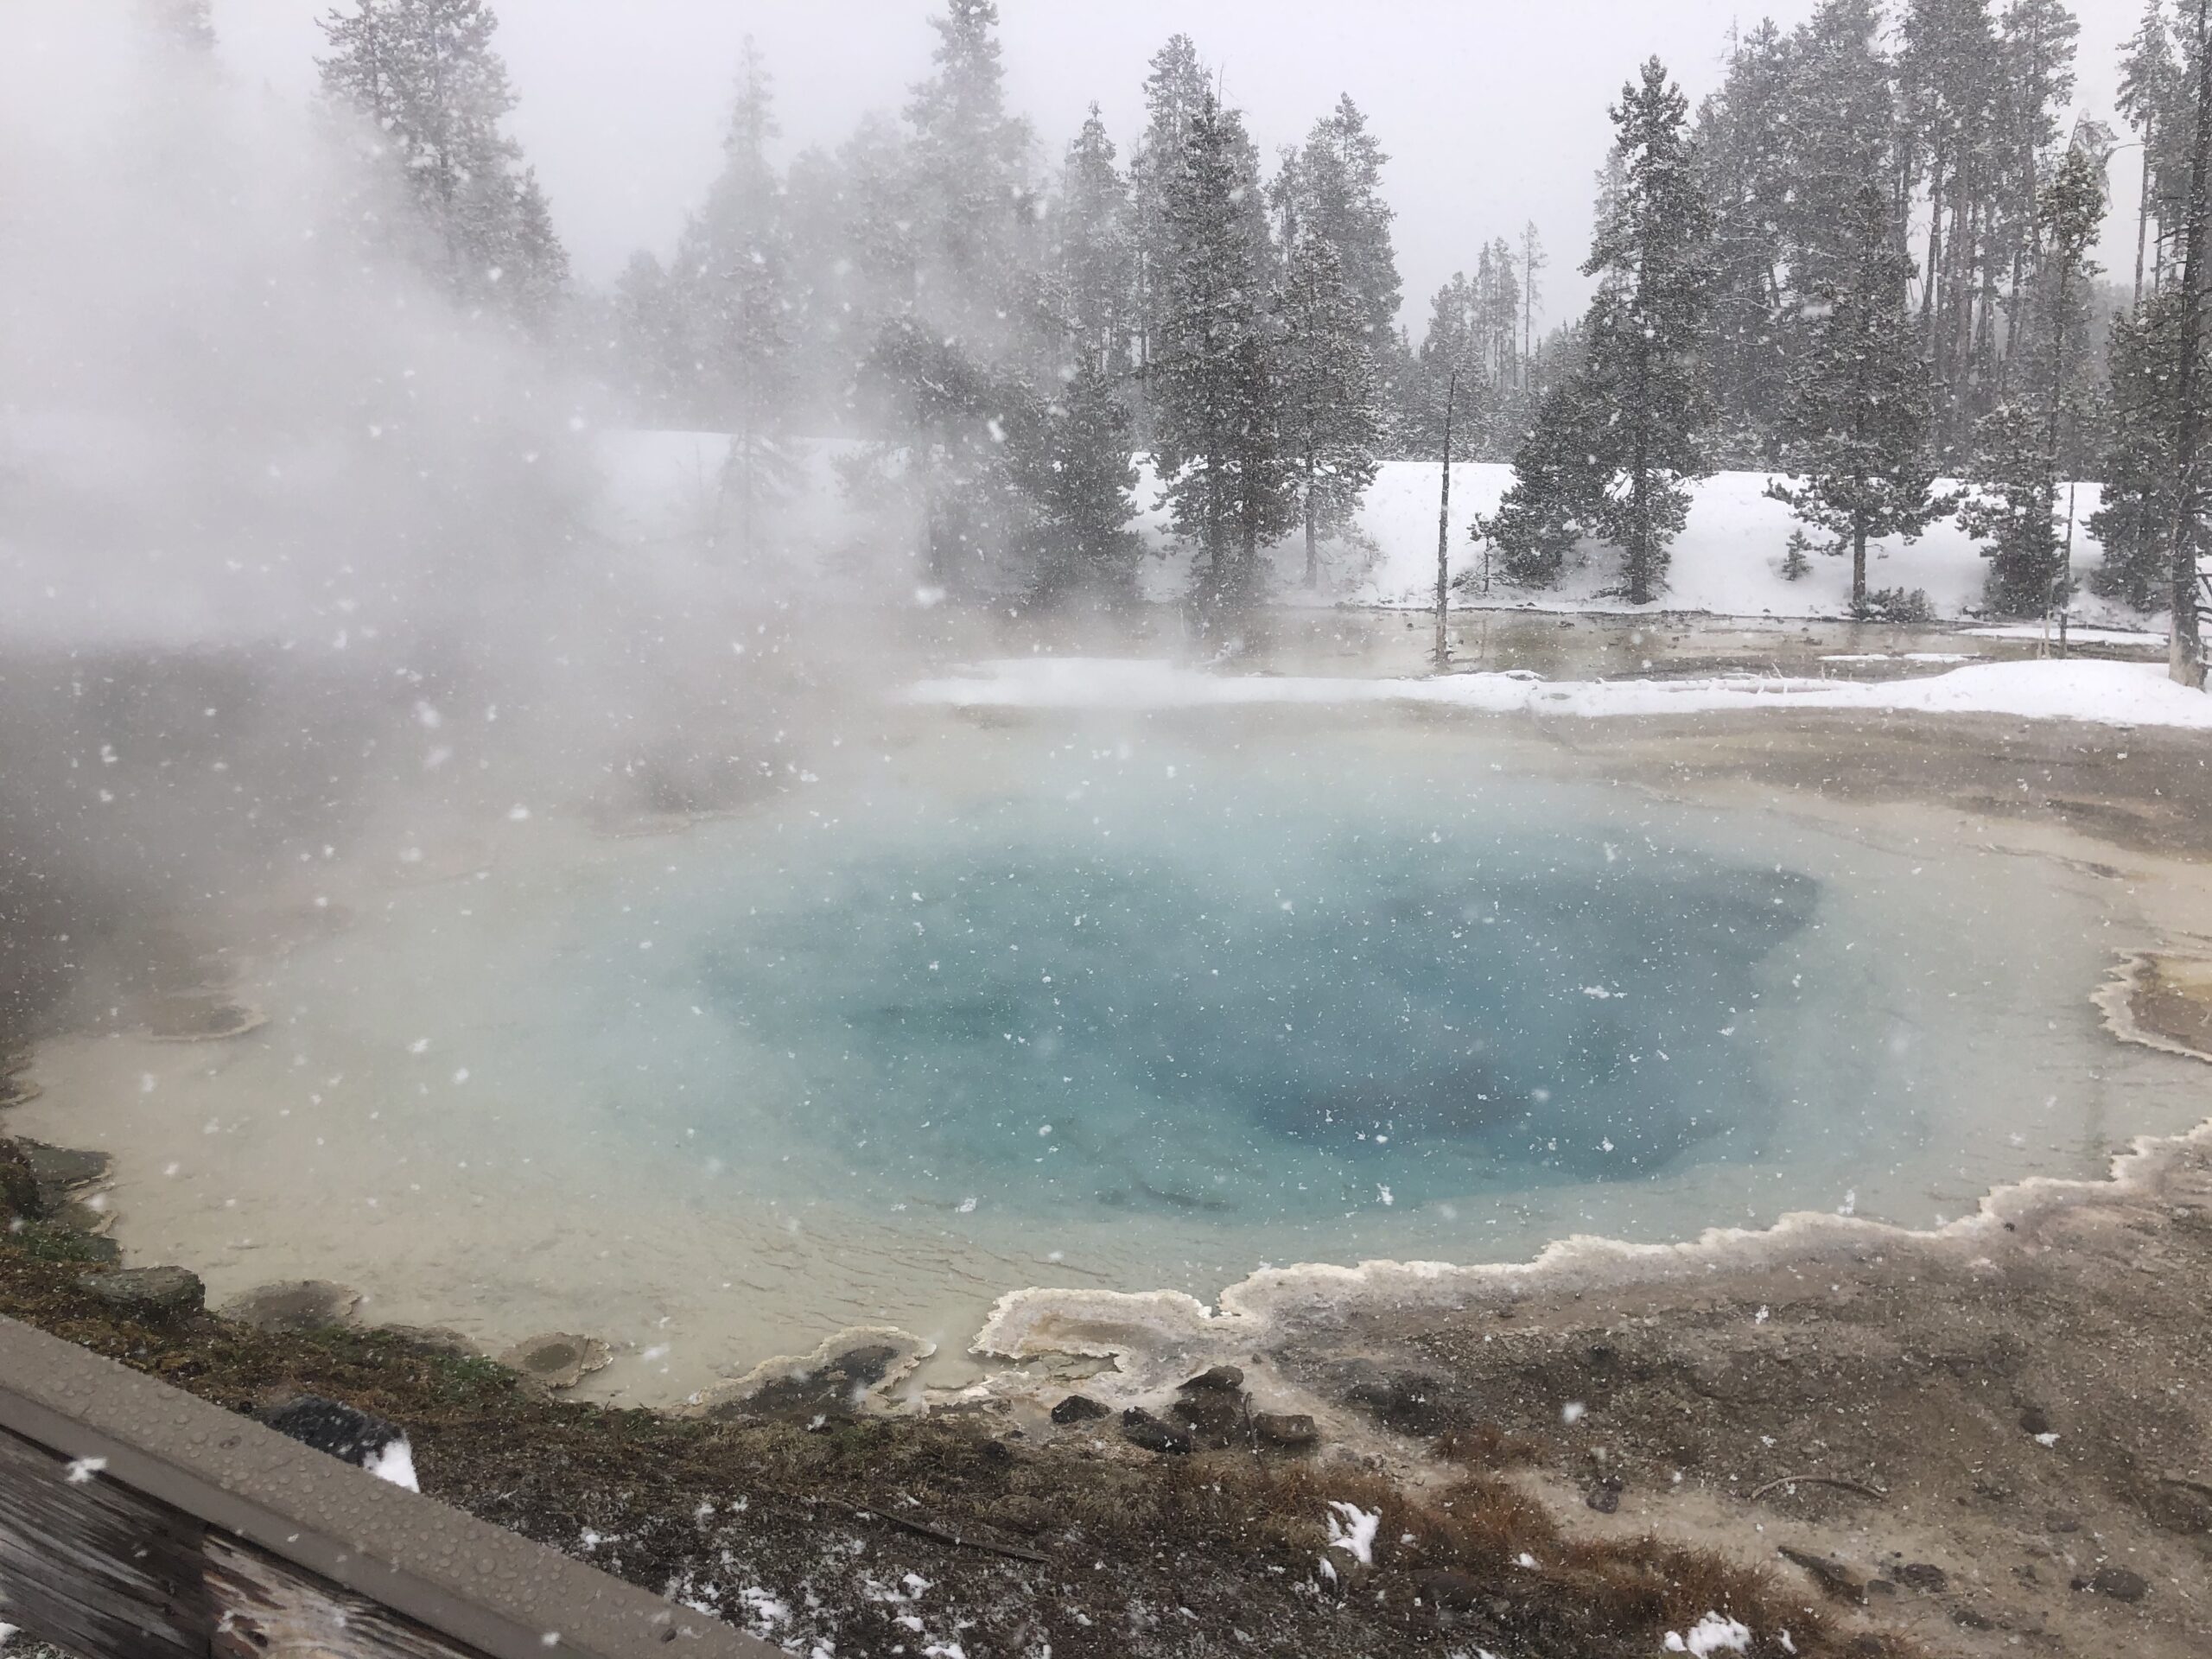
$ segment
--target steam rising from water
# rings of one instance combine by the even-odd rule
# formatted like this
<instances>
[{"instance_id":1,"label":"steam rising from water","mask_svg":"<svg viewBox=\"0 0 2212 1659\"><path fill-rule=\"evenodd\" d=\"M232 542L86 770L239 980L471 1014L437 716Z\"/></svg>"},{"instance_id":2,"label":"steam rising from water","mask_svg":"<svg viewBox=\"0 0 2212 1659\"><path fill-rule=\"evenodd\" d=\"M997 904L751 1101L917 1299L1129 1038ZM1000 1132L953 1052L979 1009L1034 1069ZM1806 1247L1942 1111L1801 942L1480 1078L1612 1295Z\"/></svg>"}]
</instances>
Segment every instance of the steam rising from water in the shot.
<instances>
[{"instance_id":1,"label":"steam rising from water","mask_svg":"<svg viewBox=\"0 0 2212 1659\"><path fill-rule=\"evenodd\" d=\"M16 945L0 976L0 1037L48 999L65 974L171 976L231 928L233 912L309 903L331 861L383 861L426 836L475 837L516 810L708 804L741 793L807 741L817 708L792 667L792 586L680 535L645 546L612 533L595 514L597 394L564 379L504 315L464 308L423 277L406 243L407 208L346 118L226 79L218 59L165 41L127 4L22 8L0 58L0 920Z\"/></svg>"}]
</instances>

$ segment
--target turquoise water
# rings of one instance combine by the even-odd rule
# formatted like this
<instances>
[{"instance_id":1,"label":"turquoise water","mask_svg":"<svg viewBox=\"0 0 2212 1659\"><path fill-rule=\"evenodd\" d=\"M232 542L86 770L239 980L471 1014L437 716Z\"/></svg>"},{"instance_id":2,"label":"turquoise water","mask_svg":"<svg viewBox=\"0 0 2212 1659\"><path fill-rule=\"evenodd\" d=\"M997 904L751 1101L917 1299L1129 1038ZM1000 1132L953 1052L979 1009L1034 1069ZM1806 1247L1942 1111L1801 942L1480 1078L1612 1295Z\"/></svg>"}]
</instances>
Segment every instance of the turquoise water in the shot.
<instances>
[{"instance_id":1,"label":"turquoise water","mask_svg":"<svg viewBox=\"0 0 2212 1659\"><path fill-rule=\"evenodd\" d=\"M219 1297L276 1277L325 1277L374 1287L385 1316L511 1340L545 1328L601 1332L654 1358L623 1383L668 1399L847 1325L895 1324L959 1354L999 1294L1031 1285L1216 1294L1265 1263L1522 1259L1569 1233L1662 1241L1814 1209L1925 1224L1964 1213L1989 1186L2037 1173L2097 1174L2120 1136L2194 1124L2208 1109L2196 1068L2106 1039L2088 996L2133 933L2123 882L1989 845L1991 826L1910 805L1803 817L1745 798L1682 802L1607 779L1572 751L1483 721L1211 711L1185 718L1030 717L992 727L912 712L855 732L753 809L676 833L609 840L547 811L509 822L480 876L398 882L360 897L351 927L263 964L241 989L270 1023L220 1046L92 1040L42 1050L40 1076L77 1135L116 1151L124 1236L194 1263Z\"/></svg>"},{"instance_id":2,"label":"turquoise water","mask_svg":"<svg viewBox=\"0 0 2212 1659\"><path fill-rule=\"evenodd\" d=\"M1361 798L1263 767L1225 776L1161 766L1103 788L983 794L944 808L885 804L794 859L667 914L709 1014L737 1046L769 1055L799 1136L844 1150L847 1187L886 1202L954 1187L1015 1207L1277 1220L1340 1212L1348 1202L1418 1203L1557 1180L1637 1180L1697 1158L1756 1156L1773 1124L1775 1090L1741 1021L1785 975L1819 906L1815 880L1630 835L1528 787L1470 791L1414 777ZM702 1145L741 1156L747 1113L700 1121Z\"/></svg>"}]
</instances>

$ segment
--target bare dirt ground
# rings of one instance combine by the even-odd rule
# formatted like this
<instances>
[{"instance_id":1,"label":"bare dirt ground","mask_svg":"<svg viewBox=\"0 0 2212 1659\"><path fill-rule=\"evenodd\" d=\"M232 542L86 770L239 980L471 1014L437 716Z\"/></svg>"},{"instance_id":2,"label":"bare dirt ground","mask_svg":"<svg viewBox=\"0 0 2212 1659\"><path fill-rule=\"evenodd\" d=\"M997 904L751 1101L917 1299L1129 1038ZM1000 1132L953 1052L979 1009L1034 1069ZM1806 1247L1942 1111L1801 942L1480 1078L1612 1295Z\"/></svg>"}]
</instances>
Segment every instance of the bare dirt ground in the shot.
<instances>
[{"instance_id":1,"label":"bare dirt ground","mask_svg":"<svg viewBox=\"0 0 2212 1659\"><path fill-rule=\"evenodd\" d=\"M1525 1484L1580 1534L1707 1545L1744 1562L1782 1563L1866 1630L1911 1635L1933 1653L2195 1656L2212 1649L2212 1150L2202 1143L2159 1154L2141 1183L2023 1217L1992 1240L1895 1240L1694 1280L1409 1315L1369 1310L1281 1357L1287 1372L1404 1433L1506 1445Z\"/></svg>"},{"instance_id":2,"label":"bare dirt ground","mask_svg":"<svg viewBox=\"0 0 2212 1659\"><path fill-rule=\"evenodd\" d=\"M1457 1313L1364 1311L1280 1357L1291 1375L1402 1432L1514 1446L1522 1482L1584 1534L1707 1543L1738 1560L1781 1564L1867 1630L1908 1634L1936 1653L2192 1656L2212 1652L2212 1142L2201 1136L2130 1161L2123 1182L2041 1205L1964 1240L1909 1236L1708 1276L1467 1307ZM1934 801L2005 831L2095 837L2120 865L2140 855L2191 865L2212 856L2212 747L2183 735L2051 723L1804 717L1787 721L1560 723L1550 734L1587 761L1663 788L1755 788L1770 798ZM2212 976L2199 960L2148 959L2117 1001L2139 1038L2202 1056L2212 1029Z\"/></svg>"}]
</instances>

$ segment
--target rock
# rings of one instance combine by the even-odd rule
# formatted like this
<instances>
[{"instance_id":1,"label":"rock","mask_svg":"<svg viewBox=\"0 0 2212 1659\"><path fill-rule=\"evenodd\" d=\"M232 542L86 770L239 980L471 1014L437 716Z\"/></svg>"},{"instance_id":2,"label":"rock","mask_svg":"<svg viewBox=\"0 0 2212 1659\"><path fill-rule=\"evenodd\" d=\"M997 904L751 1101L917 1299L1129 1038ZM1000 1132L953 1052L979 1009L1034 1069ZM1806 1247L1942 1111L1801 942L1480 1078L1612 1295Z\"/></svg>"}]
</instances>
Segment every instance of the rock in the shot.
<instances>
[{"instance_id":1,"label":"rock","mask_svg":"<svg viewBox=\"0 0 2212 1659\"><path fill-rule=\"evenodd\" d=\"M1948 1573L1939 1567L1928 1563L1909 1563L1899 1566L1892 1574L1897 1583L1910 1588L1932 1593L1941 1593L1948 1588Z\"/></svg>"},{"instance_id":2,"label":"rock","mask_svg":"<svg viewBox=\"0 0 2212 1659\"><path fill-rule=\"evenodd\" d=\"M34 1141L19 1139L16 1143L24 1155L34 1179L42 1189L57 1195L106 1179L111 1162L106 1154L99 1152L54 1147Z\"/></svg>"},{"instance_id":3,"label":"rock","mask_svg":"<svg viewBox=\"0 0 2212 1659\"><path fill-rule=\"evenodd\" d=\"M475 1343L463 1333L446 1327L420 1326L404 1325L385 1325L376 1327L378 1333L411 1347L455 1358L476 1357L480 1351Z\"/></svg>"},{"instance_id":4,"label":"rock","mask_svg":"<svg viewBox=\"0 0 2212 1659\"><path fill-rule=\"evenodd\" d=\"M1244 1433L1246 1402L1243 1393L1226 1394L1207 1389L1186 1395L1172 1402L1169 1408L1172 1414L1187 1426L1197 1440L1211 1447L1225 1447L1242 1439Z\"/></svg>"},{"instance_id":5,"label":"rock","mask_svg":"<svg viewBox=\"0 0 2212 1659\"><path fill-rule=\"evenodd\" d=\"M1110 1408L1100 1402L1078 1394L1071 1394L1053 1407L1050 1414L1052 1421L1058 1425L1065 1426L1105 1418L1111 1415Z\"/></svg>"},{"instance_id":6,"label":"rock","mask_svg":"<svg viewBox=\"0 0 2212 1659\"><path fill-rule=\"evenodd\" d=\"M1242 1370L1235 1365L1221 1364L1211 1368L1179 1385L1181 1391L1211 1391L1234 1394L1242 1389L1244 1378Z\"/></svg>"},{"instance_id":7,"label":"rock","mask_svg":"<svg viewBox=\"0 0 2212 1659\"><path fill-rule=\"evenodd\" d=\"M2093 1593L2125 1603L2140 1602L2147 1594L2151 1585L2144 1576L2130 1569L2108 1564L2099 1567L2089 1576L2075 1580L2071 1586L2075 1591Z\"/></svg>"},{"instance_id":8,"label":"rock","mask_svg":"<svg viewBox=\"0 0 2212 1659\"><path fill-rule=\"evenodd\" d=\"M698 1408L700 1414L716 1421L765 1419L807 1422L849 1421L867 1407L870 1395L885 1395L935 1351L933 1344L890 1327L864 1327L839 1332L804 1357L782 1357L762 1363L741 1377L708 1391Z\"/></svg>"},{"instance_id":9,"label":"rock","mask_svg":"<svg viewBox=\"0 0 2212 1659\"><path fill-rule=\"evenodd\" d=\"M587 1336L555 1332L530 1338L499 1356L499 1363L521 1373L525 1378L550 1391L574 1388L586 1376L606 1368L612 1357L605 1343Z\"/></svg>"},{"instance_id":10,"label":"rock","mask_svg":"<svg viewBox=\"0 0 2212 1659\"><path fill-rule=\"evenodd\" d=\"M1192 1436L1162 1421L1141 1408L1130 1408L1122 1414L1121 1432L1124 1439L1143 1449L1162 1454L1187 1455L1194 1449Z\"/></svg>"},{"instance_id":11,"label":"rock","mask_svg":"<svg viewBox=\"0 0 2212 1659\"><path fill-rule=\"evenodd\" d=\"M1395 1376L1379 1375L1354 1382L1344 1393L1345 1401L1372 1414L1382 1426L1402 1433L1431 1437L1448 1426L1446 1412L1438 1402L1445 1389L1437 1378L1423 1374L1408 1372Z\"/></svg>"},{"instance_id":12,"label":"rock","mask_svg":"<svg viewBox=\"0 0 2212 1659\"><path fill-rule=\"evenodd\" d=\"M104 1195L95 1194L91 1200L70 1199L48 1205L48 1215L65 1230L89 1237L105 1236L114 1224L115 1217Z\"/></svg>"},{"instance_id":13,"label":"rock","mask_svg":"<svg viewBox=\"0 0 2212 1659\"><path fill-rule=\"evenodd\" d=\"M108 1269L80 1275L78 1283L88 1294L132 1317L158 1322L188 1318L205 1310L205 1287L198 1276L182 1267L158 1267Z\"/></svg>"},{"instance_id":14,"label":"rock","mask_svg":"<svg viewBox=\"0 0 2212 1659\"><path fill-rule=\"evenodd\" d=\"M1618 1512L1625 1483L1618 1475L1608 1475L1595 1482L1586 1494L1586 1505L1595 1512L1610 1515Z\"/></svg>"},{"instance_id":15,"label":"rock","mask_svg":"<svg viewBox=\"0 0 2212 1659\"><path fill-rule=\"evenodd\" d=\"M2023 1432L2031 1436L2036 1436L2054 1432L2049 1414L2040 1407L2030 1406L2022 1410L2018 1418L2018 1426Z\"/></svg>"},{"instance_id":16,"label":"rock","mask_svg":"<svg viewBox=\"0 0 2212 1659\"><path fill-rule=\"evenodd\" d=\"M410 1443L403 1429L387 1420L351 1406L308 1394L263 1407L253 1413L257 1420L276 1432L412 1491L419 1490Z\"/></svg>"},{"instance_id":17,"label":"rock","mask_svg":"<svg viewBox=\"0 0 2212 1659\"><path fill-rule=\"evenodd\" d=\"M1803 1569L1823 1592L1833 1599L1863 1605L1868 1599L1868 1575L1834 1558L1783 1546L1778 1552L1786 1559Z\"/></svg>"},{"instance_id":18,"label":"rock","mask_svg":"<svg viewBox=\"0 0 2212 1659\"><path fill-rule=\"evenodd\" d=\"M226 1304L220 1311L224 1317L264 1332L300 1332L353 1324L361 1294L334 1282L309 1280L272 1283L256 1287Z\"/></svg>"},{"instance_id":19,"label":"rock","mask_svg":"<svg viewBox=\"0 0 2212 1659\"><path fill-rule=\"evenodd\" d=\"M1261 1412L1252 1414L1251 1426L1253 1435L1261 1444L1283 1450L1303 1450L1317 1445L1319 1438L1314 1421L1310 1414Z\"/></svg>"},{"instance_id":20,"label":"rock","mask_svg":"<svg viewBox=\"0 0 2212 1659\"><path fill-rule=\"evenodd\" d=\"M1418 1594L1433 1607L1449 1611L1469 1611L1483 1607L1489 1595L1490 1584L1474 1574L1451 1569L1430 1569L1415 1573L1412 1577Z\"/></svg>"}]
</instances>

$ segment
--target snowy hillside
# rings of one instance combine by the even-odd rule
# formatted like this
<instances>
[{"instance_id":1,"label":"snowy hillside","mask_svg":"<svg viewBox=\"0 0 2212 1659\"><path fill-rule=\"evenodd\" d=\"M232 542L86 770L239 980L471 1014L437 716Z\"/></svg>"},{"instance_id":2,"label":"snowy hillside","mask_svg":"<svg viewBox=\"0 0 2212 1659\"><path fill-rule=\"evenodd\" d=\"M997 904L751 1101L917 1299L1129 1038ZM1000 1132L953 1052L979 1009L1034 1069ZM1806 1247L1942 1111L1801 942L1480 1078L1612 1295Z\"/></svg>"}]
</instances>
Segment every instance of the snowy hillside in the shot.
<instances>
[{"instance_id":1,"label":"snowy hillside","mask_svg":"<svg viewBox=\"0 0 2212 1659\"><path fill-rule=\"evenodd\" d=\"M1688 527L1674 548L1666 594L1652 609L1738 616L1840 617L1848 610L1850 562L1814 554L1809 573L1793 583L1781 575L1789 540L1798 524L1786 506L1765 496L1770 474L1726 471L1694 486ZM1426 607L1433 602L1440 470L1434 463L1386 462L1366 498L1356 529L1370 548L1324 543L1324 582L1312 602ZM1944 520L1914 543L1876 543L1869 549L1869 587L1925 589L1938 617L1963 619L1979 610L1986 563L1955 520ZM1618 553L1593 543L1557 589L1524 590L1495 581L1486 596L1455 588L1454 602L1579 611L1637 609L1598 592L1618 579ZM1452 467L1450 560L1453 577L1480 573L1482 550L1467 535L1473 518L1494 512L1512 475L1503 464L1465 463ZM1172 553L1168 527L1148 477L1139 493L1147 541L1166 556L1151 580L1154 594L1166 598L1180 588L1189 562ZM1304 601L1302 535L1273 550L1278 591L1287 603ZM2080 524L2098 506L2099 486L2082 484L2076 491L2075 569L2088 570L2101 555ZM2130 628L2145 626L2143 619L2084 594L2077 601L2077 615Z\"/></svg>"},{"instance_id":2,"label":"snowy hillside","mask_svg":"<svg viewBox=\"0 0 2212 1659\"><path fill-rule=\"evenodd\" d=\"M1848 559L1813 555L1809 573L1793 583L1780 573L1796 520L1786 507L1764 494L1770 474L1726 472L1695 485L1688 526L1674 549L1666 594L1652 609L1745 617L1835 618L1847 613L1849 588ZM1277 596L1287 603L1427 607L1433 594L1439 467L1427 462L1385 462L1366 496L1352 542L1324 542L1320 588L1302 588L1303 537L1294 534L1270 551ZM601 527L618 540L644 549L684 540L711 541L721 533L717 484L728 440L715 433L613 430L600 438ZM912 543L912 529L876 522L847 499L832 461L842 446L826 442L807 454L798 505L784 523L783 568L892 580ZM1876 543L1870 550L1869 586L1924 590L1940 619L1978 616L1986 563L1976 544L1948 519L1913 543ZM1455 587L1454 603L1568 611L1629 611L1620 600L1599 595L1617 576L1618 554L1593 543L1559 588L1532 592L1494 582L1487 596ZM1511 476L1503 464L1465 463L1452 467L1451 564L1453 575L1480 575L1482 550L1467 534L1472 518L1494 511ZM1156 556L1145 569L1147 594L1163 602L1180 596L1189 576L1190 556L1176 548L1148 467L1137 488L1138 531ZM2075 569L2086 572L2101 555L2081 524L2098 505L2098 486L2081 485L2075 493ZM2134 630L2158 625L2084 594L2076 600L2077 620Z\"/></svg>"}]
</instances>

